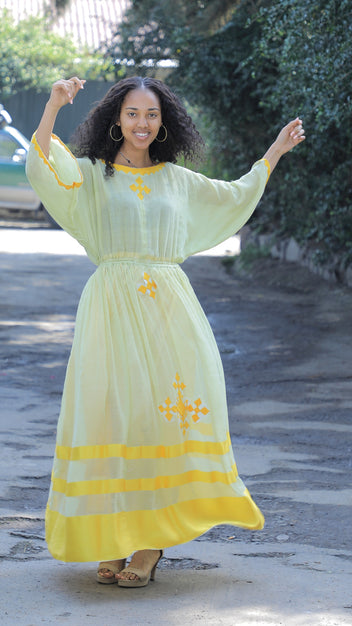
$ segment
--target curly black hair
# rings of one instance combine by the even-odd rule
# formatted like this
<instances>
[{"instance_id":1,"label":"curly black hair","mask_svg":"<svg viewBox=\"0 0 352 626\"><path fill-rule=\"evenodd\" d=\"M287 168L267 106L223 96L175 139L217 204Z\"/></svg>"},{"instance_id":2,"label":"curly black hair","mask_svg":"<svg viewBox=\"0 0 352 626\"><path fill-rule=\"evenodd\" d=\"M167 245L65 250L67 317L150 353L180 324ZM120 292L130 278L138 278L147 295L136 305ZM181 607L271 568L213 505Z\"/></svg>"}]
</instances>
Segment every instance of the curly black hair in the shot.
<instances>
[{"instance_id":1,"label":"curly black hair","mask_svg":"<svg viewBox=\"0 0 352 626\"><path fill-rule=\"evenodd\" d=\"M114 173L113 163L120 148L117 142L112 140L109 132L111 127L119 118L122 104L127 94L132 90L140 88L146 88L154 92L160 100L162 120L167 130L167 139L163 142L153 141L149 148L149 153L153 162L176 162L178 157L183 156L185 160L193 160L201 155L204 145L203 139L179 98L162 81L152 78L139 76L122 79L110 88L102 100L91 110L86 118L77 128L72 138L73 150L76 156L87 157L94 163L99 159L105 160L105 174L111 177Z\"/></svg>"}]
</instances>

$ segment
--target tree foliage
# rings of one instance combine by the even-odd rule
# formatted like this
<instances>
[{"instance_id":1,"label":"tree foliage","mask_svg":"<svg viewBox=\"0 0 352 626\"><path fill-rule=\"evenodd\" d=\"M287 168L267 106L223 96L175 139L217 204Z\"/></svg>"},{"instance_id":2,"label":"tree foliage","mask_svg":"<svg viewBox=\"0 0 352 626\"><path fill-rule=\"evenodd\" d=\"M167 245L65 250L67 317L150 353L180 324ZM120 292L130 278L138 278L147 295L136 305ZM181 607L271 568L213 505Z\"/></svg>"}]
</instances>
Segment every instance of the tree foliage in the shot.
<instances>
[{"instance_id":1,"label":"tree foliage","mask_svg":"<svg viewBox=\"0 0 352 626\"><path fill-rule=\"evenodd\" d=\"M53 33L45 19L33 17L21 20L17 25L8 11L4 10L0 15L0 94L3 99L24 90L34 87L39 91L48 89L55 80L64 76L80 74L94 79L104 68L103 58L97 54L94 58L86 49L78 50L70 38L63 38Z\"/></svg>"},{"instance_id":2,"label":"tree foliage","mask_svg":"<svg viewBox=\"0 0 352 626\"><path fill-rule=\"evenodd\" d=\"M323 259L334 253L344 253L346 261L352 262L352 49L350 45L352 34L352 8L349 0L315 0L310 2L282 0L258 11L256 22L261 29L257 49L253 49L245 63L254 73L259 104L263 115L272 114L286 118L298 114L302 115L308 132L308 140L304 150L300 151L282 167L283 176L276 187L276 192L284 198L285 206L277 200L275 204L281 211L267 211L266 221L274 218L283 231L296 234L300 239L313 240L319 244L318 250ZM265 73L269 62L273 68L269 76Z\"/></svg>"},{"instance_id":3,"label":"tree foliage","mask_svg":"<svg viewBox=\"0 0 352 626\"><path fill-rule=\"evenodd\" d=\"M248 168L251 161L261 156L276 132L287 121L298 115L302 115L308 136L306 143L282 160L265 196L255 222L263 230L275 230L281 234L292 235L302 241L312 241L322 257L343 253L347 262L352 260L352 45L352 12L350 0L277 0L245 0L229 2L214 0L173 0L171 12L167 0L133 0L131 11L117 34L114 45L108 52L113 59L133 59L140 74L153 71L148 60L174 59L179 65L166 80L180 93L184 95L198 114L209 149L208 173L216 176L232 178ZM136 73L135 64L129 71Z\"/></svg>"}]
</instances>

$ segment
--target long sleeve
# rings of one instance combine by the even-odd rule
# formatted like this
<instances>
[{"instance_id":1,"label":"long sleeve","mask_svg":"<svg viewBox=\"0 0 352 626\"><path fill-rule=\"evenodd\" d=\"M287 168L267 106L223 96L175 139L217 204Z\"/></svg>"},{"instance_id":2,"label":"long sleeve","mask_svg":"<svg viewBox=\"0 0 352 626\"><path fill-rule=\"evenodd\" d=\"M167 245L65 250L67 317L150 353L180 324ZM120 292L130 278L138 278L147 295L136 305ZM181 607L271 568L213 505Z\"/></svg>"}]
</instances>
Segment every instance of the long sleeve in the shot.
<instances>
[{"instance_id":1,"label":"long sleeve","mask_svg":"<svg viewBox=\"0 0 352 626\"><path fill-rule=\"evenodd\" d=\"M186 224L187 234L185 249L186 256L208 249L218 244L234 234L246 223L256 207L264 191L266 183L270 174L270 167L265 158L254 164L251 170L237 181L229 182L209 179L202 175L185 170L186 177L185 186L187 190Z\"/></svg>"},{"instance_id":2,"label":"long sleeve","mask_svg":"<svg viewBox=\"0 0 352 626\"><path fill-rule=\"evenodd\" d=\"M38 143L34 133L30 146L26 163L26 174L31 185L42 201L45 207L59 225L77 239L84 242L84 235L81 231L78 213L78 199L83 181L83 176L77 160L59 138L52 134L49 159L45 157Z\"/></svg>"}]
</instances>

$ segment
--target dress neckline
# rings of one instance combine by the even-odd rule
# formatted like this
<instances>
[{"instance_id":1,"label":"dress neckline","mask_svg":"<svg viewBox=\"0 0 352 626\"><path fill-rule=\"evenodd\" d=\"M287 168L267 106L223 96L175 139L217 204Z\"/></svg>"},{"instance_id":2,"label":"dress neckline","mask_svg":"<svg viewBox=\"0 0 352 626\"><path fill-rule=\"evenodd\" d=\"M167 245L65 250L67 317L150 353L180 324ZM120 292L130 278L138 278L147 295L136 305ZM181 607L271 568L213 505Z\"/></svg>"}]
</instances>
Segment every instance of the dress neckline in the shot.
<instances>
[{"instance_id":1,"label":"dress neckline","mask_svg":"<svg viewBox=\"0 0 352 626\"><path fill-rule=\"evenodd\" d=\"M151 174L156 172L159 171L165 167L166 163L162 162L155 165L143 168L137 168L129 166L122 165L114 163L113 166L117 171L122 171L126 173L139 174Z\"/></svg>"}]
</instances>

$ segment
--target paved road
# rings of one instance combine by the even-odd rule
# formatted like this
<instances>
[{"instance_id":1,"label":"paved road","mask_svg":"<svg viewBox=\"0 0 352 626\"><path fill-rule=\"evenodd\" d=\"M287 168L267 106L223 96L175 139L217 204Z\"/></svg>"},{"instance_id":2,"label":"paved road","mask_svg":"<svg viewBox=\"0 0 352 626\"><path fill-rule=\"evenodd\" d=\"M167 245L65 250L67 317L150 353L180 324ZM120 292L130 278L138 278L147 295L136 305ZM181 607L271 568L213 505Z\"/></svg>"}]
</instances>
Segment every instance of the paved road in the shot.
<instances>
[{"instance_id":1,"label":"paved road","mask_svg":"<svg viewBox=\"0 0 352 626\"><path fill-rule=\"evenodd\" d=\"M64 564L53 561L45 548L43 519L55 440L55 430L66 363L72 338L76 308L81 289L94 268L77 244L64 233L43 229L0 229L0 360L0 624L35 626L39 624L100 625L120 624L211 625L352 625L352 480L352 292L325 282L296 266L263 260L253 265L251 272L226 271L217 256L201 255L188 260L184 265L214 329L223 359L227 383L231 433L240 472L266 517L265 530L254 533L227 526L217 527L194 542L168 550L155 582L144 589L130 590L95 584L93 564Z\"/></svg>"}]
</instances>

